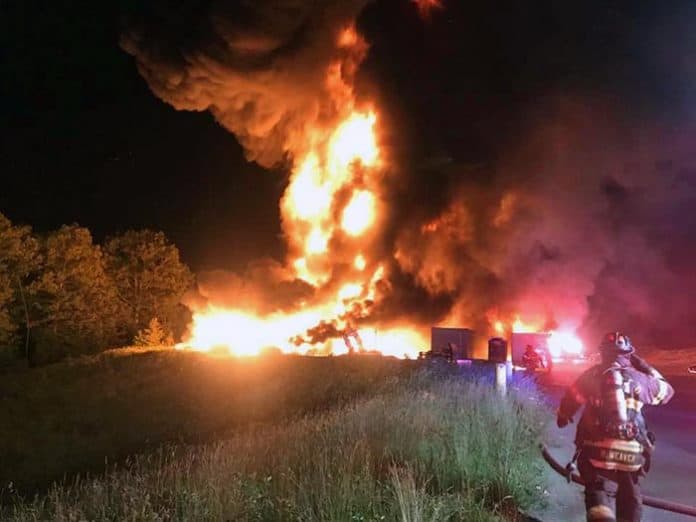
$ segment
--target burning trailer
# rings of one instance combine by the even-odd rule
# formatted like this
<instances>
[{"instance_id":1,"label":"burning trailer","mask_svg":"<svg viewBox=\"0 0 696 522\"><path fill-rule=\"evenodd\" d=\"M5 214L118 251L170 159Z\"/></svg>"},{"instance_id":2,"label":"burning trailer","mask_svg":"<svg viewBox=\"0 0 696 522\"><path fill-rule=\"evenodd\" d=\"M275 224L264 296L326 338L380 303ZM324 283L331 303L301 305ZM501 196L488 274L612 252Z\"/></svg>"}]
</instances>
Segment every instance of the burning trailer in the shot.
<instances>
[{"instance_id":1,"label":"burning trailer","mask_svg":"<svg viewBox=\"0 0 696 522\"><path fill-rule=\"evenodd\" d=\"M443 327L431 327L431 351L419 352L419 359L443 358L449 362L454 362L473 358L473 349L474 331L467 328Z\"/></svg>"}]
</instances>

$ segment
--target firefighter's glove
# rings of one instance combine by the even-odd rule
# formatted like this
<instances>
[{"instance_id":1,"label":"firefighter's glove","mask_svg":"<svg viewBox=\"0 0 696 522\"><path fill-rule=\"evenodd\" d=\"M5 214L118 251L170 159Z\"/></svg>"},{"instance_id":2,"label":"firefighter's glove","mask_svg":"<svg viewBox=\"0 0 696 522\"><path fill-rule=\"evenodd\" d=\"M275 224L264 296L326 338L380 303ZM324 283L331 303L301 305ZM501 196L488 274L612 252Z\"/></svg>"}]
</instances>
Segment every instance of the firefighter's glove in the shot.
<instances>
[{"instance_id":1,"label":"firefighter's glove","mask_svg":"<svg viewBox=\"0 0 696 522\"><path fill-rule=\"evenodd\" d=\"M572 418L567 417L559 414L556 421L557 425L559 428L563 428L572 422Z\"/></svg>"},{"instance_id":2,"label":"firefighter's glove","mask_svg":"<svg viewBox=\"0 0 696 522\"><path fill-rule=\"evenodd\" d=\"M564 475L568 483L571 483L573 474L577 472L578 470L577 466L574 461L570 461L566 466L564 470L565 471Z\"/></svg>"}]
</instances>

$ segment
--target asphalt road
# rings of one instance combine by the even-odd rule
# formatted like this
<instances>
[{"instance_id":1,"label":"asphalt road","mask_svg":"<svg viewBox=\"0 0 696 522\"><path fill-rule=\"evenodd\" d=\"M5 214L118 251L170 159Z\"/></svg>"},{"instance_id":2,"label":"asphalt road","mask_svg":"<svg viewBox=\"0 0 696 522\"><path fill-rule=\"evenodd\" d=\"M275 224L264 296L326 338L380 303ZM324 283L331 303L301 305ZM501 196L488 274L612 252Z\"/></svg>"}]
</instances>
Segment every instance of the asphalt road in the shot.
<instances>
[{"instance_id":1,"label":"asphalt road","mask_svg":"<svg viewBox=\"0 0 696 522\"><path fill-rule=\"evenodd\" d=\"M696 506L696 375L685 374L679 376L667 375L667 379L675 388L676 394L669 404L657 407L645 406L644 413L650 428L657 436L657 444L651 471L643 482L644 494L670 501ZM545 512L533 514L544 522L569 521L585 521L582 490L579 486L566 483L564 479L549 470L548 508ZM557 365L548 379L540 379L554 408L558 406L563 391L587 366L567 366ZM548 427L547 442L551 452L563 465L571 458L574 448L573 442L575 423L560 431L555 426ZM696 521L694 518L645 507L643 520L649 522Z\"/></svg>"}]
</instances>

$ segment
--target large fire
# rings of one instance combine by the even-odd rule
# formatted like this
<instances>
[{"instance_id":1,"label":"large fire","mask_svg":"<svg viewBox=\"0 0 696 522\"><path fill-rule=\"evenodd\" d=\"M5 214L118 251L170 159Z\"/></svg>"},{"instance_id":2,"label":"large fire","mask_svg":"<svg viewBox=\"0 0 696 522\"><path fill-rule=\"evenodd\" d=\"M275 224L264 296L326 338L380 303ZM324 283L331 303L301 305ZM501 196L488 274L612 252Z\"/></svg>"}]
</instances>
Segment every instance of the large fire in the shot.
<instances>
[{"instance_id":1,"label":"large fire","mask_svg":"<svg viewBox=\"0 0 696 522\"><path fill-rule=\"evenodd\" d=\"M584 354L584 345L582 341L576 334L574 329L569 327L551 328L546 328L544 324L545 320L531 320L523 321L519 315L515 315L514 319L510 321L506 321L496 318L493 313L490 321L496 334L501 336L511 333L542 333L548 335L546 342L549 351L554 359L565 357L576 357Z\"/></svg>"},{"instance_id":2,"label":"large fire","mask_svg":"<svg viewBox=\"0 0 696 522\"><path fill-rule=\"evenodd\" d=\"M306 128L298 142L289 147L294 154L294 165L286 191L281 201L283 228L288 244L288 264L295 277L313 285L322 297L303 304L295 312L260 315L246 309L242 302L239 309L208 308L194 313L190 337L182 346L205 351L223 349L235 355L255 355L267 348L275 348L285 353L342 354L353 348L353 339L361 350L402 357L416 357L427 345L421 333L408 327L365 325L366 309L379 297L378 284L386 277L384 264L370 256L370 239L379 225L380 205L380 179L385 159L379 148L377 135L378 115L373 107L357 108L351 84L345 80L344 69L356 66L364 55L366 44L352 26L340 32L335 45L345 56L330 65L326 73L327 102L337 106L340 117L331 126ZM307 333L319 329L328 332L319 339L311 339Z\"/></svg>"},{"instance_id":3,"label":"large fire","mask_svg":"<svg viewBox=\"0 0 696 522\"><path fill-rule=\"evenodd\" d=\"M331 117L308 119L304 128L296 129L285 144L293 162L287 188L280 202L282 226L287 246L286 268L290 279L303 281L313 289L311 296L287 309L260 314L251 303L241 302L233 308L221 308L213 305L195 310L189 338L180 346L205 351L222 349L234 355L255 355L270 347L286 353L329 355L356 351L375 352L401 357L417 357L428 345L423 330L408 324L375 324L369 313L390 288L389 265L380 252L387 196L383 190L389 159L380 146L380 121L375 104L358 105L353 91L352 78L368 47L352 26L338 33L335 43L338 58L326 68L321 104L330 108ZM494 334L506 336L514 332L548 332L548 346L554 355L582 352L582 345L570 330L544 330L541 323L523 323L517 316L514 320L496 318L490 322ZM449 214L424 226L425 232L435 232L441 224L456 228L461 216ZM442 5L438 0L418 0L418 6L424 14Z\"/></svg>"},{"instance_id":4,"label":"large fire","mask_svg":"<svg viewBox=\"0 0 696 522\"><path fill-rule=\"evenodd\" d=\"M604 200L588 190L593 212L586 212L588 201L567 190L585 167L586 158L557 154L558 143L579 145L568 150L593 150L594 140L586 141L593 111L576 114L573 103L529 124L528 139L476 166L448 156L447 147L419 146L386 128L386 111L367 96L368 87L356 96L355 79L369 47L353 23L370 2L357 0L348 2L300 2L292 9L266 2L238 2L239 6L198 10L196 42L183 43L175 32L158 30L147 17L132 24L121 38L121 47L135 58L139 70L154 94L178 110L208 111L223 127L235 135L248 160L264 168L287 166L287 186L278 204L285 251L282 259L256 259L240 274L220 269L200 273L197 295L186 296L194 317L185 345L200 350L224 348L235 354L254 354L270 346L288 353L339 353L346 350L414 355L427 348L427 332L435 324L475 328L477 355L484 352L487 339L498 334L511 340L512 331L530 330L549 337L552 348L569 352L581 350L571 331L590 313L588 297L613 281L602 276L622 250L614 236ZM438 24L447 0L409 0L411 18L417 14ZM634 147L628 143L608 162L610 171ZM496 306L505 312L487 325L485 311ZM648 255L649 269L662 264L662 258ZM603 187L606 180L598 178L587 187ZM389 55L373 55L375 65ZM515 312L521 313L526 323L516 322ZM250 208L249 216L268 211Z\"/></svg>"}]
</instances>

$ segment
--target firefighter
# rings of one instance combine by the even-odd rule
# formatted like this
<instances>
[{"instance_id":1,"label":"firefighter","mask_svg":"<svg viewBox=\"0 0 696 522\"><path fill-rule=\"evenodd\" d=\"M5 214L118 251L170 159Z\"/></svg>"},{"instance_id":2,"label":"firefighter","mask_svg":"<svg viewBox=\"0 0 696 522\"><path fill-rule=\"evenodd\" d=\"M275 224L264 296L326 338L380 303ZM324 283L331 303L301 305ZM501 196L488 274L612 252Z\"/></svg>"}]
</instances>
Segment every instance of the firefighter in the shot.
<instances>
[{"instance_id":1,"label":"firefighter","mask_svg":"<svg viewBox=\"0 0 696 522\"><path fill-rule=\"evenodd\" d=\"M523 355L522 362L524 367L529 371L535 371L536 369L541 367L542 363L541 357L538 352L533 346L532 344L527 344Z\"/></svg>"},{"instance_id":2,"label":"firefighter","mask_svg":"<svg viewBox=\"0 0 696 522\"><path fill-rule=\"evenodd\" d=\"M582 405L586 406L578 424L575 441L577 450L572 465L577 459L577 467L585 484L585 501L587 520L595 522L626 521L641 521L642 503L639 481L648 471L655 438L648 430L641 410L644 404L657 405L667 403L675 392L658 371L636 355L629 338L621 332L613 332L604 336L599 347L601 362L584 372L566 392L561 401L557 416L557 425L561 428L569 424Z\"/></svg>"}]
</instances>

